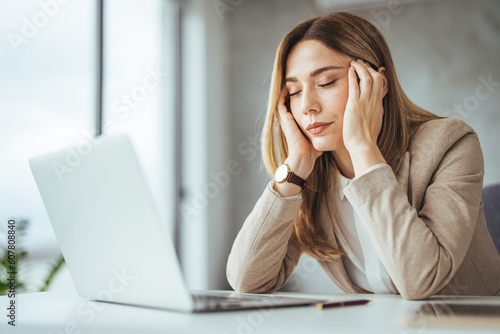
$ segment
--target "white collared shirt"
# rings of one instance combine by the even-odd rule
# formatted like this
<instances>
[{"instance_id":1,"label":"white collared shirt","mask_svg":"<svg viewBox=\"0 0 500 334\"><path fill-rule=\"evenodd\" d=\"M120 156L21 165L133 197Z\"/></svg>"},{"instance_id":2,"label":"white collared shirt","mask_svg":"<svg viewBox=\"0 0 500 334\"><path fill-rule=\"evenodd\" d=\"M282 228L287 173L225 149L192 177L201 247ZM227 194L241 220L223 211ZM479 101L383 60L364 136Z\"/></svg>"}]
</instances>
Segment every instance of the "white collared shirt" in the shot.
<instances>
[{"instance_id":1,"label":"white collared shirt","mask_svg":"<svg viewBox=\"0 0 500 334\"><path fill-rule=\"evenodd\" d=\"M342 236L338 239L342 248L347 254L343 259L345 268L349 277L354 284L370 292L377 293L388 294L395 293L390 281L388 273L375 251L370 237L360 218L354 210L348 199L344 195L343 190L351 180L340 175L338 189L340 202L339 211L342 217L338 224ZM301 199L301 194L282 198L289 202L295 202ZM387 164L378 164L368 169L365 173L372 171ZM268 185L272 192L281 197L273 188L273 180Z\"/></svg>"}]
</instances>

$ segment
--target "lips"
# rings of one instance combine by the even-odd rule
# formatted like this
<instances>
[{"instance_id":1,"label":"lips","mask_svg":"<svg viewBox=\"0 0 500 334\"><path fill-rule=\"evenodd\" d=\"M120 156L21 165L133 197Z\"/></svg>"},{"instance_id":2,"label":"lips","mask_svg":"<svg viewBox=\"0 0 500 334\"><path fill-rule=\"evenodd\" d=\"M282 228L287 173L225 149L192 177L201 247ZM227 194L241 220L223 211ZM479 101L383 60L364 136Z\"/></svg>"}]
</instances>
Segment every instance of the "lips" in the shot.
<instances>
[{"instance_id":1,"label":"lips","mask_svg":"<svg viewBox=\"0 0 500 334\"><path fill-rule=\"evenodd\" d=\"M329 127L334 122L316 122L309 124L306 128L306 130L311 134L319 134L321 133Z\"/></svg>"}]
</instances>

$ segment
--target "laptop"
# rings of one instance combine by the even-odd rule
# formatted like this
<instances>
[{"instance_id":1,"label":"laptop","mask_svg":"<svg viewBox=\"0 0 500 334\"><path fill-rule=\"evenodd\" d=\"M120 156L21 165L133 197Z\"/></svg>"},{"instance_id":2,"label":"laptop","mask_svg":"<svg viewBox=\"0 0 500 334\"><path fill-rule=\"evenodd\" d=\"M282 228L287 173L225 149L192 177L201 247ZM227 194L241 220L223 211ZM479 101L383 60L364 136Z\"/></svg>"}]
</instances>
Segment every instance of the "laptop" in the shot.
<instances>
[{"instance_id":1,"label":"laptop","mask_svg":"<svg viewBox=\"0 0 500 334\"><path fill-rule=\"evenodd\" d=\"M165 225L161 223L131 142L126 134L107 137L102 137L94 143L83 143L54 152L31 158L29 164L78 294L82 297L94 300L191 312L195 312L317 304L323 300L295 298L288 296L268 294L252 294L213 290L190 291L186 285L172 240Z\"/></svg>"}]
</instances>

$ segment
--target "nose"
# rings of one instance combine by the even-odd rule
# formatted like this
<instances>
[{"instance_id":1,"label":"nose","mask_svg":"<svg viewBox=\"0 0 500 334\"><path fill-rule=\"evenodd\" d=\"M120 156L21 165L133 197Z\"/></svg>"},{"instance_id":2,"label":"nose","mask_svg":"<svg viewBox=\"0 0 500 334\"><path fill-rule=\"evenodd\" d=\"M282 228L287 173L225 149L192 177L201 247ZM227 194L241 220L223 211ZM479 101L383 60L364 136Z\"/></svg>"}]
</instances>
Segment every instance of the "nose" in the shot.
<instances>
[{"instance_id":1,"label":"nose","mask_svg":"<svg viewBox=\"0 0 500 334\"><path fill-rule=\"evenodd\" d=\"M312 113L316 113L321 112L321 104L315 91L311 89L307 90L304 90L302 96L302 113L307 114Z\"/></svg>"}]
</instances>

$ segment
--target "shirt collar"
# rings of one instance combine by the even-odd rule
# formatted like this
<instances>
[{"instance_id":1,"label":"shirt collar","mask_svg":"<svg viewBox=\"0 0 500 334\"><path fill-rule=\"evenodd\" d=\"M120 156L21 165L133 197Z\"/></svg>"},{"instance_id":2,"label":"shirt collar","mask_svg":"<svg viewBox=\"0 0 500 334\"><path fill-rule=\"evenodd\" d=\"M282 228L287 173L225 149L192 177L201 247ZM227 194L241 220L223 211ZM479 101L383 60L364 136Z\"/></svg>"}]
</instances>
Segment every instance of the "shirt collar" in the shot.
<instances>
[{"instance_id":1,"label":"shirt collar","mask_svg":"<svg viewBox=\"0 0 500 334\"><path fill-rule=\"evenodd\" d=\"M345 177L340 173L339 174L339 184L338 188L340 201L344 199L344 195L343 191L346 186L348 185L351 180Z\"/></svg>"}]
</instances>

